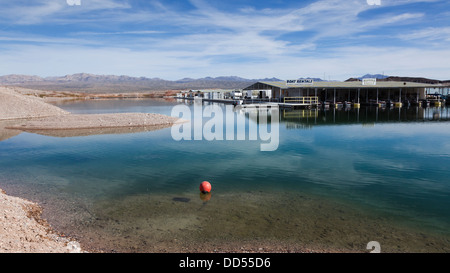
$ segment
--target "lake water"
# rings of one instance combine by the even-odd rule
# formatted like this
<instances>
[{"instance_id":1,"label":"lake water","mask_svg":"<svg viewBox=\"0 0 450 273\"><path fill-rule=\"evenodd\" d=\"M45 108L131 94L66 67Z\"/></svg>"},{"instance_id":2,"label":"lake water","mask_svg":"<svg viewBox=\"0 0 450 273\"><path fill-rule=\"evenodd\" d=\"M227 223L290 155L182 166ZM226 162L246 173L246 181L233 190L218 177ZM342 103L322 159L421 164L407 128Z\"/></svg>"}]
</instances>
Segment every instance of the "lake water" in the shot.
<instances>
[{"instance_id":1,"label":"lake water","mask_svg":"<svg viewBox=\"0 0 450 273\"><path fill-rule=\"evenodd\" d=\"M139 133L98 135L65 138L23 133L0 142L0 186L10 194L38 201L44 208L44 216L54 227L94 249L106 251L139 252L220 251L225 245L255 247L258 251L275 244L294 251L303 248L366 252L367 243L374 240L380 243L382 252L450 252L450 112L448 108L423 108L382 109L361 107L361 109L279 111L279 144L275 151L261 151L262 140L252 140L247 137L243 140L174 140L171 128ZM167 100L100 100L65 103L57 105L73 113L149 112L170 115L175 105L186 105L195 118L194 104ZM248 110L234 110L235 120L244 120L246 128L261 125ZM212 193L208 197L199 193L199 184L205 180L212 182ZM210 118L205 116L200 124L203 128ZM225 120L223 127L224 132L229 121ZM226 113L225 105L218 105L222 110Z\"/></svg>"}]
</instances>

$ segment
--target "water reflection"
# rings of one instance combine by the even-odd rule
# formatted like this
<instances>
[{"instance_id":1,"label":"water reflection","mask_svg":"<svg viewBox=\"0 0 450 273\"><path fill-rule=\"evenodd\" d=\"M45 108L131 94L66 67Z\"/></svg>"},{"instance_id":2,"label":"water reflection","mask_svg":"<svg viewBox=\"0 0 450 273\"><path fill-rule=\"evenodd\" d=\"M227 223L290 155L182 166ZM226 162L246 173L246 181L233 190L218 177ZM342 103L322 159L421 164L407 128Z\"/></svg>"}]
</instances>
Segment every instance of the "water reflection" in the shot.
<instances>
[{"instance_id":1,"label":"water reflection","mask_svg":"<svg viewBox=\"0 0 450 273\"><path fill-rule=\"evenodd\" d=\"M69 226L77 237L95 240L99 238L118 238L111 241L109 249L136 247L143 251L154 251L153 246L159 243L165 248L176 239L182 244L193 237L201 229L201 235L225 241L276 238L284 242L292 238L301 243L314 242L332 246L360 249L371 240L383 240L383 249L402 251L449 251L448 235L442 240L430 237L435 233L450 230L450 209L448 174L450 159L448 108L364 108L358 109L310 109L296 110L280 109L276 116L280 123L280 146L274 152L260 152L258 141L245 137L240 141L173 141L169 129L150 133L92 137L54 138L25 134L0 143L0 182L22 187L32 198L37 196L53 209L49 220L65 228ZM158 112L169 115L176 104L159 104L155 102L117 100L63 105L78 113L91 113L111 111L132 112ZM229 105L217 104L226 114L226 107L231 106L231 115L236 126L230 139L239 140L238 126L261 125L260 114L267 110L267 120L276 120L268 109L234 107ZM215 195L198 193L198 182L205 180L214 181ZM223 138L227 140L228 116L223 114ZM204 116L200 128L214 117ZM415 233L405 231L402 227L414 228ZM311 128L311 130L288 130L292 128ZM343 124L361 124L357 126L337 126ZM362 128L377 124L373 130ZM149 242L144 246L142 237Z\"/></svg>"},{"instance_id":2,"label":"water reflection","mask_svg":"<svg viewBox=\"0 0 450 273\"><path fill-rule=\"evenodd\" d=\"M373 125L377 123L415 122L444 121L450 121L450 113L449 108L423 108L419 107L405 108L389 108L366 107L358 109L331 109L327 110L313 109L300 109L296 110L280 109L280 121L286 124L286 128L302 128L321 125L360 124L367 126Z\"/></svg>"},{"instance_id":3,"label":"water reflection","mask_svg":"<svg viewBox=\"0 0 450 273\"><path fill-rule=\"evenodd\" d=\"M209 201L210 201L211 197L211 193L209 192L205 193L200 193L200 200L201 200L205 203Z\"/></svg>"},{"instance_id":4,"label":"water reflection","mask_svg":"<svg viewBox=\"0 0 450 273\"><path fill-rule=\"evenodd\" d=\"M389 123L446 122L450 121L450 111L448 107L430 107L426 108L418 107L386 108L371 107L353 108L347 108L344 107L336 109L322 109L318 108L308 109L279 109L279 124L284 124L286 129L309 129L315 126L334 125L343 125L360 124L364 126L373 126L378 123ZM243 115L247 119L259 124L261 123L260 116L263 114L268 117L269 124L271 119L272 107L256 107L248 108L237 106L233 111L238 115Z\"/></svg>"}]
</instances>

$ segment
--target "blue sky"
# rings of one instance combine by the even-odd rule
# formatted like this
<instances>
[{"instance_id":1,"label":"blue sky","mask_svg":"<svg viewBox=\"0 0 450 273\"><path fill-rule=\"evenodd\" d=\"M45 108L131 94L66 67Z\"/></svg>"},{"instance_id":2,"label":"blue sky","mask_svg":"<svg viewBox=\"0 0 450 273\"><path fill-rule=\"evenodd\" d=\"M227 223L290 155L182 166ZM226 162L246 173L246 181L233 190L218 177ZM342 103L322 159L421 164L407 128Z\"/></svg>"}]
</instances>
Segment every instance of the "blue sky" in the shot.
<instances>
[{"instance_id":1,"label":"blue sky","mask_svg":"<svg viewBox=\"0 0 450 273\"><path fill-rule=\"evenodd\" d=\"M342 80L367 73L406 76L421 76L444 80L450 78L450 1L379 0L380 5L369 5L377 0L342 0L292 1L278 0L264 1L226 0L157 1L117 0L80 0L80 5L68 5L78 0L0 0L0 75L21 74L44 76L59 76L76 73L107 74L152 77L175 80L187 77L198 78L208 76L237 76L251 78L277 77L283 79L303 77L318 77L327 79Z\"/></svg>"}]
</instances>

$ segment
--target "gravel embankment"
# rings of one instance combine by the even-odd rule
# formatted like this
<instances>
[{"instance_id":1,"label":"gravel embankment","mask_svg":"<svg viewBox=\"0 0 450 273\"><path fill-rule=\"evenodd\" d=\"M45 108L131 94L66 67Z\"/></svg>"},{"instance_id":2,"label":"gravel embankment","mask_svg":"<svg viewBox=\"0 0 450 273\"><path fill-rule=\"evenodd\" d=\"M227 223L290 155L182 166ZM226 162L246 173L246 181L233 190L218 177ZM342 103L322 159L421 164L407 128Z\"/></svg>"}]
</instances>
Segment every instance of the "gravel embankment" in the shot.
<instances>
[{"instance_id":1,"label":"gravel embankment","mask_svg":"<svg viewBox=\"0 0 450 273\"><path fill-rule=\"evenodd\" d=\"M170 126L179 120L179 118L172 117L159 114L149 113L118 113L114 114L74 114L48 117L25 120L16 124L5 128L24 130L28 131L33 130L62 130L81 129L104 128L135 127L148 127L164 125Z\"/></svg>"},{"instance_id":2,"label":"gravel embankment","mask_svg":"<svg viewBox=\"0 0 450 273\"><path fill-rule=\"evenodd\" d=\"M80 253L82 251L78 243L62 237L54 233L46 222L40 218L42 209L36 204L20 198L8 196L0 189L0 253Z\"/></svg>"},{"instance_id":3,"label":"gravel embankment","mask_svg":"<svg viewBox=\"0 0 450 273\"><path fill-rule=\"evenodd\" d=\"M168 127L177 122L183 122L178 118L172 117L164 115L151 113L122 113L100 114L89 114L75 115L61 109L45 102L41 98L21 94L10 88L0 87L0 120L18 120L5 126L4 128L24 131L61 130L90 129L103 129L101 130L93 130L87 133L90 134L104 133L106 128L132 128L141 127L138 131L142 131L158 129ZM69 131L66 135L70 136L74 133ZM106 132L114 132L107 129ZM126 132L128 130L116 130ZM87 132L81 132L84 136Z\"/></svg>"},{"instance_id":4,"label":"gravel embankment","mask_svg":"<svg viewBox=\"0 0 450 273\"><path fill-rule=\"evenodd\" d=\"M38 97L32 96L26 96L14 91L13 89L5 87L0 87L0 120L19 119L26 118L30 118L52 116L57 116L66 115L70 112L65 111L60 108L53 105L47 103L42 99Z\"/></svg>"}]
</instances>

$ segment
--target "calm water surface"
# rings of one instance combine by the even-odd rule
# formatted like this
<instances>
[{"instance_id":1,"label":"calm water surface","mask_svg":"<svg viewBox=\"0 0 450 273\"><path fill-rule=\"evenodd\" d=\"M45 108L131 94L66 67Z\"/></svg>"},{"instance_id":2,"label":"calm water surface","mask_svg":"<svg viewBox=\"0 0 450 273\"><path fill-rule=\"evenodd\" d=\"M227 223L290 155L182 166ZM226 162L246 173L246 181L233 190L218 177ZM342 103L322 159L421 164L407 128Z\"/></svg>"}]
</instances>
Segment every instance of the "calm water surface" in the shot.
<instances>
[{"instance_id":1,"label":"calm water surface","mask_svg":"<svg viewBox=\"0 0 450 273\"><path fill-rule=\"evenodd\" d=\"M230 243L255 245L276 243L291 246L321 247L364 252L369 241L378 241L383 252L450 252L450 111L446 108L419 108L397 109L363 108L359 109L279 111L279 145L277 151L265 152L260 150L261 140L188 140L174 141L170 128L133 134L114 134L64 138L23 133L0 142L0 186L8 192L40 202L44 208L44 216L56 228L94 248L106 251L146 252L159 251L199 251ZM163 100L101 100L65 103L58 106L74 113L148 112L170 115L174 106L181 102ZM201 196L198 187L202 180L211 181L213 188L211 196ZM244 116L248 125L257 123L246 111L236 110L233 114ZM187 104L193 113L194 105Z\"/></svg>"}]
</instances>

